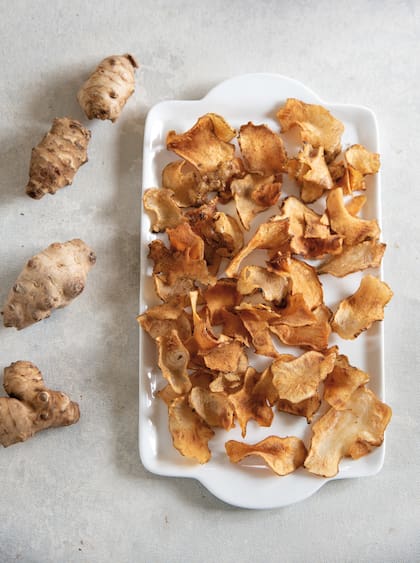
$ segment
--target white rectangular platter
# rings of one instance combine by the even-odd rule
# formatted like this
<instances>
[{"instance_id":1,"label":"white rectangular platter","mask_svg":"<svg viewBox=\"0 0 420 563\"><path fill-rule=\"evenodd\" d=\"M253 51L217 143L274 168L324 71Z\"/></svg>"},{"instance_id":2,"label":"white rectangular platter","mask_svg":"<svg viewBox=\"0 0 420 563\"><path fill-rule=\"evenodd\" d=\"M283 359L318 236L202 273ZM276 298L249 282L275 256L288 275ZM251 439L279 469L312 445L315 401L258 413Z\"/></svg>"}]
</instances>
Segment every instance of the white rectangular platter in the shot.
<instances>
[{"instance_id":1,"label":"white rectangular platter","mask_svg":"<svg viewBox=\"0 0 420 563\"><path fill-rule=\"evenodd\" d=\"M166 405L154 396L156 391L165 385L158 366L155 344L148 335L140 331L139 447L142 463L150 471L160 475L195 478L216 496L232 505L249 508L271 508L283 506L305 499L316 491L329 480L311 474L302 468L284 477L278 477L265 467L251 463L231 464L225 453L224 444L229 439L241 440L239 426L229 431L219 430L209 444L212 454L211 461L202 466L183 457L174 449L169 431ZM280 130L274 113L290 97L325 106L336 117L344 123L343 148L355 143L363 144L371 151L380 152L375 116L369 109L359 106L326 103L304 85L284 76L272 74L251 74L237 77L223 82L198 101L166 101L153 106L147 117L144 137L143 190L160 186L163 166L177 157L166 150L165 138L168 130L187 131L201 115L209 112L220 113L235 129L251 120L255 124L265 123L276 132ZM354 341L342 340L333 334L329 345L339 344L340 353L347 355L351 364L370 373L369 387L383 400L384 395L383 342L383 324L377 323ZM277 412L271 428L261 428L251 421L248 426L245 442L254 443L270 435L301 437L309 446L311 431L305 419ZM140 312L157 303L152 278L152 264L148 257L148 244L157 236L150 232L149 218L143 212L141 228L141 263ZM340 279L328 275L322 277L326 305L334 311L339 301L354 292L358 288L362 275L360 271ZM357 461L342 459L339 473L334 479L350 478L372 475L379 471L383 463L384 449L384 445ZM380 198L380 174L368 179L367 202L362 211L362 217L381 219ZM282 196L295 194L285 180ZM264 220L279 211L277 207L262 215ZM322 203L312 206L317 211L322 210ZM363 271L380 276L381 271ZM296 347L293 352L296 356L300 353Z\"/></svg>"}]
</instances>

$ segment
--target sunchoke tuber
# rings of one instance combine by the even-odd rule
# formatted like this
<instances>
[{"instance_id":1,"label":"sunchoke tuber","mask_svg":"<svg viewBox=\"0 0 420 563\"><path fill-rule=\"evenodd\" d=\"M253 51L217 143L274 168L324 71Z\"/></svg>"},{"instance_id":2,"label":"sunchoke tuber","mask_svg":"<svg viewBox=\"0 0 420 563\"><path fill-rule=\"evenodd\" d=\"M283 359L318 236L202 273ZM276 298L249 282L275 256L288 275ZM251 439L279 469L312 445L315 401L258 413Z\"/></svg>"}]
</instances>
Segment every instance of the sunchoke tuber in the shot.
<instances>
[{"instance_id":1,"label":"sunchoke tuber","mask_svg":"<svg viewBox=\"0 0 420 563\"><path fill-rule=\"evenodd\" d=\"M9 397L0 397L0 444L6 447L16 443L25 441L36 433L47 428L71 425L79 420L80 413L78 404L71 401L67 395L58 391L52 391L45 386L40 370L33 363L26 361L17 361L4 369L4 387Z\"/></svg>"},{"instance_id":2,"label":"sunchoke tuber","mask_svg":"<svg viewBox=\"0 0 420 563\"><path fill-rule=\"evenodd\" d=\"M96 261L95 253L80 239L76 239L63 243L54 243L40 253L31 258L27 263L10 292L2 312L4 325L8 327L15 327L19 330L50 316L52 309L65 307L82 292L85 286L87 274Z\"/></svg>"},{"instance_id":3,"label":"sunchoke tuber","mask_svg":"<svg viewBox=\"0 0 420 563\"><path fill-rule=\"evenodd\" d=\"M52 127L37 146L32 149L32 153L29 174L30 178L26 188L26 194L35 199L41 199L46 193L55 194L61 188L71 184L77 171L87 160L87 147L91 134L79 121L66 117L54 119Z\"/></svg>"},{"instance_id":4,"label":"sunchoke tuber","mask_svg":"<svg viewBox=\"0 0 420 563\"><path fill-rule=\"evenodd\" d=\"M129 97L133 94L135 85L134 71L139 66L131 54L126 54L121 56L114 55L104 59L98 66L81 88L77 95L78 101L89 119L97 118L103 120L109 119L113 122L118 118Z\"/></svg>"}]
</instances>

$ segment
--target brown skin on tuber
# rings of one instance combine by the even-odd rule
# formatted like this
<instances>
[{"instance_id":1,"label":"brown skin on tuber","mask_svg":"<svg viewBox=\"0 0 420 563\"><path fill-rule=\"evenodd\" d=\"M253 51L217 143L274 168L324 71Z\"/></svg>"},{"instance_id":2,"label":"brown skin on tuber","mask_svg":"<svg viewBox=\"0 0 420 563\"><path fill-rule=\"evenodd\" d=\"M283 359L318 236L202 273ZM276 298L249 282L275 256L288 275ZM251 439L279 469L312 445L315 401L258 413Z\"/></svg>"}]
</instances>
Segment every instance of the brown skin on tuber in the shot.
<instances>
[{"instance_id":1,"label":"brown skin on tuber","mask_svg":"<svg viewBox=\"0 0 420 563\"><path fill-rule=\"evenodd\" d=\"M78 100L87 117L91 119L95 118L103 120L110 119L113 123L118 118L129 97L133 94L135 86L135 70L139 66L130 53L121 56L114 55L107 58L102 61L81 88L77 95Z\"/></svg>"},{"instance_id":2,"label":"brown skin on tuber","mask_svg":"<svg viewBox=\"0 0 420 563\"><path fill-rule=\"evenodd\" d=\"M4 369L4 387L9 397L0 397L0 444L6 447L16 443L25 441L39 431L52 427L67 426L77 422L80 416L79 405L71 401L67 395L58 391L52 391L45 386L41 373L35 365L27 361L17 361Z\"/></svg>"},{"instance_id":3,"label":"brown skin on tuber","mask_svg":"<svg viewBox=\"0 0 420 563\"><path fill-rule=\"evenodd\" d=\"M4 325L8 327L15 327L19 330L50 316L52 310L66 306L84 290L88 272L95 263L96 259L95 253L80 239L75 239L64 243L54 243L40 253L31 258L28 262L10 291L2 312Z\"/></svg>"},{"instance_id":4,"label":"brown skin on tuber","mask_svg":"<svg viewBox=\"0 0 420 563\"><path fill-rule=\"evenodd\" d=\"M26 188L26 194L35 199L41 199L46 193L55 194L61 188L71 184L76 173L82 164L87 163L87 147L91 134L81 123L73 119L65 117L54 119L52 127L37 146L32 149L30 168L29 174L30 178Z\"/></svg>"}]
</instances>

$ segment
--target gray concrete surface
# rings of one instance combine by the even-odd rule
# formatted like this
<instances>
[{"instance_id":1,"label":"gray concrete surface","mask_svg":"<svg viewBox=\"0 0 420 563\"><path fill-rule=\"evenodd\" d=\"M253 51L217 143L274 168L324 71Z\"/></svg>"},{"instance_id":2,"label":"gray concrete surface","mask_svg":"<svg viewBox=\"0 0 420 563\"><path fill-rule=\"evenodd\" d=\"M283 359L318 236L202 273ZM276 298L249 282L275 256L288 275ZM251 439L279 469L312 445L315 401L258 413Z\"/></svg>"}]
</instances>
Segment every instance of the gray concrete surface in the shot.
<instances>
[{"instance_id":1,"label":"gray concrete surface","mask_svg":"<svg viewBox=\"0 0 420 563\"><path fill-rule=\"evenodd\" d=\"M96 250L99 258L83 295L68 308L55 313L51 319L21 332L0 327L0 369L20 358L38 363L51 387L65 390L81 404L82 416L79 425L46 432L28 442L0 451L0 562L189 562L420 561L418 421L419 389L419 227L420 193L418 187L419 113L420 3L413 1L281 2L219 1L207 2L121 1L85 2L0 0L0 302L4 299L26 259L53 241L81 237ZM138 340L139 234L143 120L150 106L165 98L195 99L226 77L253 71L278 72L299 79L328 101L363 104L375 110L380 124L383 170L383 235L388 244L384 276L396 293L386 315L387 398L395 413L389 429L385 466L380 474L371 478L331 483L305 502L280 510L254 512L225 506L195 481L155 477L144 470L139 460L137 442ZM24 195L31 147L38 142L55 116L83 117L74 95L84 78L103 56L131 51L143 65L137 77L137 90L117 124L94 122L88 162L79 172L73 186L38 202Z\"/></svg>"}]
</instances>

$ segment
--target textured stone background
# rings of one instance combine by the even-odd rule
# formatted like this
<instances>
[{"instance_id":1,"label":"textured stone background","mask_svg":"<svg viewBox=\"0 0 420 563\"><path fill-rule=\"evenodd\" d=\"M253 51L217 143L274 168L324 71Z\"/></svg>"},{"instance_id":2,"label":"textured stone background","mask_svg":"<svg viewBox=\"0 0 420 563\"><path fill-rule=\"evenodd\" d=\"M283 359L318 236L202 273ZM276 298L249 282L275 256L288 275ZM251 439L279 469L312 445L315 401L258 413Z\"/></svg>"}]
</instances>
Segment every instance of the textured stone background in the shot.
<instances>
[{"instance_id":1,"label":"textured stone background","mask_svg":"<svg viewBox=\"0 0 420 563\"><path fill-rule=\"evenodd\" d=\"M19 358L37 362L51 387L61 388L81 403L81 423L71 428L43 433L29 442L0 451L0 561L48 562L97 561L187 562L316 561L412 561L420 559L418 378L419 364L419 176L420 6L418 1L253 1L119 1L85 2L0 0L0 199L0 299L2 303L25 260L53 241L82 237L97 251L98 259L83 296L45 322L21 332L0 327L0 369ZM377 113L381 136L384 239L389 243L384 274L396 293L386 315L387 398L395 412L389 429L385 467L376 477L330 483L310 499L285 509L259 512L234 509L217 500L195 481L155 477L144 470L139 460L137 443L138 337L139 234L142 137L145 112L160 99L197 99L226 77L252 71L282 72L303 82L328 101L367 105ZM80 171L73 186L37 202L24 195L31 147L41 138L55 116L83 117L74 96L81 82L103 56L131 51L143 65L137 77L138 88L117 124L94 122L88 162Z\"/></svg>"}]
</instances>

